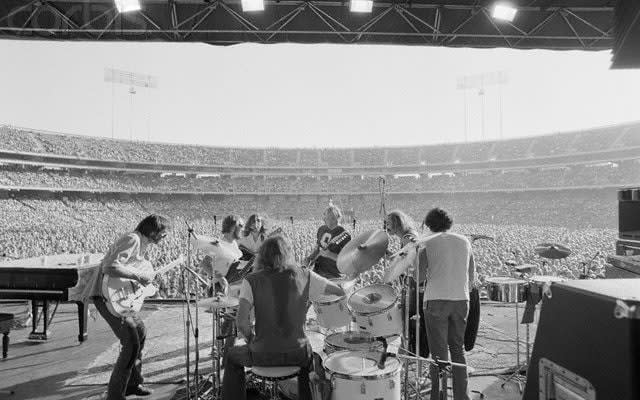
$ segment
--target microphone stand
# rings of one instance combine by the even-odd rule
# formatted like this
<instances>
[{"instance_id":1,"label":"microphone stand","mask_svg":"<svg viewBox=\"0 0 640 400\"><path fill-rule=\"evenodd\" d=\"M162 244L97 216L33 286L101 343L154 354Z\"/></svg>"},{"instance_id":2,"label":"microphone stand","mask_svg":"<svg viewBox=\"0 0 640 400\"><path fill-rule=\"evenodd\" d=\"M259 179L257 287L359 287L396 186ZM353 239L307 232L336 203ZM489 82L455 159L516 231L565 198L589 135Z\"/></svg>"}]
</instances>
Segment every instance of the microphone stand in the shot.
<instances>
[{"instance_id":1,"label":"microphone stand","mask_svg":"<svg viewBox=\"0 0 640 400\"><path fill-rule=\"evenodd\" d=\"M187 261L183 269L183 283L186 282L185 289L185 299L187 306L187 313L188 317L186 321L186 328L187 332L186 343L186 391L187 399L191 399L190 374L190 324L191 313L190 306L191 286L192 286L190 277L191 273L201 279L203 279L188 265L192 265L192 248L191 244L194 232L193 228L189 224L185 219L188 234L187 249ZM194 339L195 351L194 384L194 398L199 399L199 321L199 300L198 287L196 284L196 289L194 295L195 319ZM185 281L185 276L187 277Z\"/></svg>"}]
</instances>

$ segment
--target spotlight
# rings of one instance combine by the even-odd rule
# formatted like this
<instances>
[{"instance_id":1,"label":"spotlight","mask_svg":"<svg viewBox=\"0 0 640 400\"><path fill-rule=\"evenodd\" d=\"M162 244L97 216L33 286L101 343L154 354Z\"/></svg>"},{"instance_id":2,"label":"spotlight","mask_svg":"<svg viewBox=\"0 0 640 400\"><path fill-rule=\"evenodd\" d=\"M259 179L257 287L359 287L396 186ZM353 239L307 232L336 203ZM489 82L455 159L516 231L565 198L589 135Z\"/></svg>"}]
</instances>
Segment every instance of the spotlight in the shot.
<instances>
[{"instance_id":1,"label":"spotlight","mask_svg":"<svg viewBox=\"0 0 640 400\"><path fill-rule=\"evenodd\" d=\"M350 9L351 12L364 13L368 13L372 12L373 2L373 0L351 0Z\"/></svg>"},{"instance_id":2,"label":"spotlight","mask_svg":"<svg viewBox=\"0 0 640 400\"><path fill-rule=\"evenodd\" d=\"M495 3L492 15L494 19L506 21L511 22L513 21L517 12L517 8L514 7L509 4L505 3Z\"/></svg>"},{"instance_id":3,"label":"spotlight","mask_svg":"<svg viewBox=\"0 0 640 400\"><path fill-rule=\"evenodd\" d=\"M262 0L242 0L241 2L243 11L245 12L256 11L263 11L264 9L264 1Z\"/></svg>"},{"instance_id":4,"label":"spotlight","mask_svg":"<svg viewBox=\"0 0 640 400\"><path fill-rule=\"evenodd\" d=\"M141 7L139 1L140 0L115 0L115 4L117 8L118 12L122 13L141 10Z\"/></svg>"}]
</instances>

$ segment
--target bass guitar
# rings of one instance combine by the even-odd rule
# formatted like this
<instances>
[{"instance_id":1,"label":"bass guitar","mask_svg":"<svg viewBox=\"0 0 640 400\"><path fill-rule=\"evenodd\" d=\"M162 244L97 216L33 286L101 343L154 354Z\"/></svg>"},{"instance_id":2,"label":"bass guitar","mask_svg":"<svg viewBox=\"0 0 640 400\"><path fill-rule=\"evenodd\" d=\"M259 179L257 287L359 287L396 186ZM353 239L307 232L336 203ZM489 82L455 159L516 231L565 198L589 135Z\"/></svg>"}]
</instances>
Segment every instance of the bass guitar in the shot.
<instances>
[{"instance_id":1,"label":"bass guitar","mask_svg":"<svg viewBox=\"0 0 640 400\"><path fill-rule=\"evenodd\" d=\"M155 295L157 288L151 283L147 285L143 285L136 280L105 275L102 282L102 292L103 296L106 300L105 304L108 310L114 315L120 317L125 317L130 316L140 311L146 298ZM154 271L149 261L145 260L134 263L132 267L147 272L153 271L156 276L180 265L184 260L182 255L178 259Z\"/></svg>"}]
</instances>

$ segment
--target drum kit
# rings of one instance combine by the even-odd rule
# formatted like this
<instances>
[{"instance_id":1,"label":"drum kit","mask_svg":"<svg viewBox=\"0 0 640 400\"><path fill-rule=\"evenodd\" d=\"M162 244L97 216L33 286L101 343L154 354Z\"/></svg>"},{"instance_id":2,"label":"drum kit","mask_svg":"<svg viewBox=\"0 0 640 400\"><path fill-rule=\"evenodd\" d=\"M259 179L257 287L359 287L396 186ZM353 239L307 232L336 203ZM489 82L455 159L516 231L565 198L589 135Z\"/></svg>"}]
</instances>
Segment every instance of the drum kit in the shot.
<instances>
[{"instance_id":1,"label":"drum kit","mask_svg":"<svg viewBox=\"0 0 640 400\"><path fill-rule=\"evenodd\" d=\"M419 243L410 243L395 253L385 258L389 242L388 233L378 229L362 233L346 244L337 257L337 267L344 277L333 281L344 289L345 296L325 296L312 303L318 325L324 330L323 367L332 387L331 400L352 399L357 392L364 398L391 400L409 398L407 381L409 360L416 362L416 398L421 397L419 380L421 379L420 362L424 361L442 367L441 363L415 355L387 353L387 340L400 337L406 349L407 339L408 304L391 284L399 279L402 275L421 274L417 267ZM514 267L517 277L506 276L486 278L486 291L490 300L505 303L516 303L516 321L518 317L518 304L527 300L527 288L535 287L540 297L550 284L561 279L552 276L530 275L536 268L535 264ZM222 320L239 305L237 297L219 296L201 301L201 305L212 311L214 345L212 350L213 386L214 391L220 389L221 341L225 338L219 334ZM369 270L384 258L388 264L383 277L384 284L374 284L356 289L359 275ZM562 245L544 243L536 247L536 253L545 258L558 259L569 255L571 251ZM520 362L519 328L515 334L518 346L516 371L512 379L518 379L523 366ZM405 380L402 386L400 376L405 369ZM527 335L527 364L529 357L529 344ZM204 238L198 247L207 247ZM416 329L419 325L419 314L412 318L417 319ZM425 279L416 279L416 286ZM422 305L416 304L417 310Z\"/></svg>"}]
</instances>

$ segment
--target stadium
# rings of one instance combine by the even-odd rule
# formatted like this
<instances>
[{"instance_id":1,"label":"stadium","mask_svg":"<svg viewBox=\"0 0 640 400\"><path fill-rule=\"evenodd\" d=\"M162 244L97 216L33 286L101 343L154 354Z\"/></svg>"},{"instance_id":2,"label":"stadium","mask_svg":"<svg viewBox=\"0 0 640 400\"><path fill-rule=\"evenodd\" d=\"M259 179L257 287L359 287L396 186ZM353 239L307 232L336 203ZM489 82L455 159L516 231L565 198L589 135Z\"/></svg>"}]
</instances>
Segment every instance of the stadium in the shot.
<instances>
[{"instance_id":1,"label":"stadium","mask_svg":"<svg viewBox=\"0 0 640 400\"><path fill-rule=\"evenodd\" d=\"M0 400L248 399L327 400L491 399L508 400L634 400L640 398L637 351L640 233L640 126L636 105L640 8L631 1L464 1L192 0L9 0L0 5L0 45L12 61L0 66L4 120L0 120L0 332ZM160 77L112 68L108 64L147 69Z\"/></svg>"}]
</instances>

